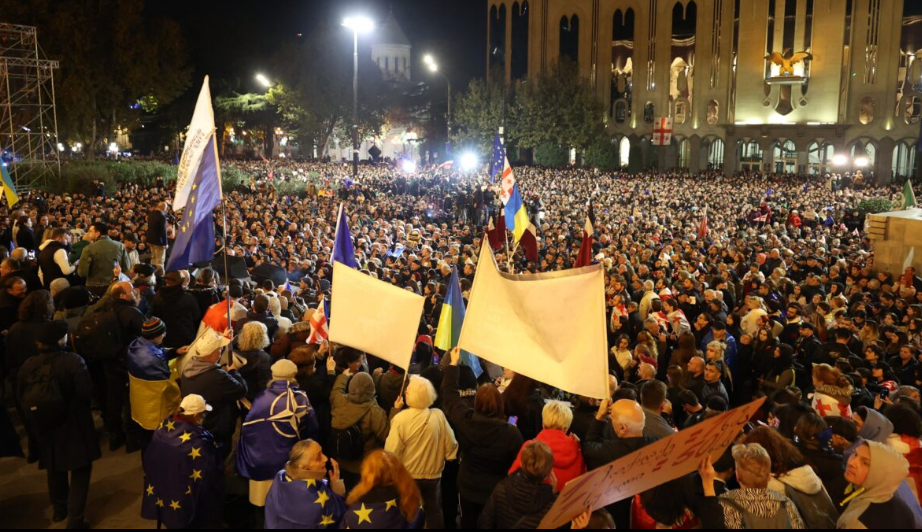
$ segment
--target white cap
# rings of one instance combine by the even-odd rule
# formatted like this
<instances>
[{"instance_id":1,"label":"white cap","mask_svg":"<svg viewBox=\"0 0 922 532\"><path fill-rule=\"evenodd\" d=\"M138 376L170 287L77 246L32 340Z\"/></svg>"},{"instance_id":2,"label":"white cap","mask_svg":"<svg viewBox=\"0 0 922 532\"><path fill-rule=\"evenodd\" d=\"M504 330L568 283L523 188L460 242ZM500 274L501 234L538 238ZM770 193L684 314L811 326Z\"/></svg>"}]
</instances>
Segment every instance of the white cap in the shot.
<instances>
[{"instance_id":1,"label":"white cap","mask_svg":"<svg viewBox=\"0 0 922 532\"><path fill-rule=\"evenodd\" d=\"M231 340L219 334L212 329L207 329L193 344L190 348L189 352L193 357L197 358L210 355L216 350L221 349L230 344Z\"/></svg>"},{"instance_id":2,"label":"white cap","mask_svg":"<svg viewBox=\"0 0 922 532\"><path fill-rule=\"evenodd\" d=\"M298 368L295 363L287 359L281 359L273 364L271 367L271 371L273 379L292 379L298 374Z\"/></svg>"},{"instance_id":3,"label":"white cap","mask_svg":"<svg viewBox=\"0 0 922 532\"><path fill-rule=\"evenodd\" d=\"M194 415L206 412L210 412L213 410L212 406L207 404L202 396L195 394L191 394L182 399L180 406L180 413L184 415Z\"/></svg>"}]
</instances>

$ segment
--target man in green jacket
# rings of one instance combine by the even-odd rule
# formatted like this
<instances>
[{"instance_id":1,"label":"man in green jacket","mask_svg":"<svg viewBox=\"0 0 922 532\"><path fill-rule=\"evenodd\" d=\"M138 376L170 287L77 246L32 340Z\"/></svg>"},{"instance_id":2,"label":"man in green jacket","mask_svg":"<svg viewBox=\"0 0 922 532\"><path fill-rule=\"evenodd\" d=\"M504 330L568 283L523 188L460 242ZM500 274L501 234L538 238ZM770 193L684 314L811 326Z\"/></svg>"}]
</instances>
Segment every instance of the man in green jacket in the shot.
<instances>
[{"instance_id":1,"label":"man in green jacket","mask_svg":"<svg viewBox=\"0 0 922 532\"><path fill-rule=\"evenodd\" d=\"M93 242L83 250L78 266L78 275L86 279L87 289L95 295L100 297L105 294L106 290L113 280L113 270L116 264L120 265L122 271L130 271L128 255L124 245L119 242L111 240L108 235L108 226L101 222L96 222L90 226L88 233L89 239Z\"/></svg>"}]
</instances>

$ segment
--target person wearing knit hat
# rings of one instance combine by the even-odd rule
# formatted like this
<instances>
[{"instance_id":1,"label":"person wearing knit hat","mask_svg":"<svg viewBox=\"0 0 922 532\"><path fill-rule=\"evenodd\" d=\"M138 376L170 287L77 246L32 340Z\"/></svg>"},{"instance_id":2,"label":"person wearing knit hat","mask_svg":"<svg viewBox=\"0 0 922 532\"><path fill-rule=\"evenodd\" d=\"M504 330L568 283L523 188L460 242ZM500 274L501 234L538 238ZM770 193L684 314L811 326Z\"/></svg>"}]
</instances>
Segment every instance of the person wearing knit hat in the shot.
<instances>
[{"instance_id":1,"label":"person wearing knit hat","mask_svg":"<svg viewBox=\"0 0 922 532\"><path fill-rule=\"evenodd\" d=\"M376 402L374 381L368 373L361 372L354 374L348 370L336 378L330 395L332 439L336 439L336 434L357 426L361 430L363 441L363 452L361 456L335 456L335 449L329 449L339 461L342 469L344 481L350 489L358 482L362 459L373 450L383 447L389 431L389 422L387 414Z\"/></svg>"},{"instance_id":2,"label":"person wearing knit hat","mask_svg":"<svg viewBox=\"0 0 922 532\"><path fill-rule=\"evenodd\" d=\"M180 400L180 391L172 376L169 361L188 352L188 347L172 350L163 350L162 345L167 330L161 319L154 317L142 324L142 334L129 345L126 358L129 380L129 391L132 419L142 427L140 447L145 449L152 436L152 433L169 414L176 410Z\"/></svg>"},{"instance_id":3,"label":"person wearing knit hat","mask_svg":"<svg viewBox=\"0 0 922 532\"><path fill-rule=\"evenodd\" d=\"M298 372L298 368L295 363L287 359L280 359L271 366L272 380L283 380L292 382L296 382L296 376Z\"/></svg>"}]
</instances>

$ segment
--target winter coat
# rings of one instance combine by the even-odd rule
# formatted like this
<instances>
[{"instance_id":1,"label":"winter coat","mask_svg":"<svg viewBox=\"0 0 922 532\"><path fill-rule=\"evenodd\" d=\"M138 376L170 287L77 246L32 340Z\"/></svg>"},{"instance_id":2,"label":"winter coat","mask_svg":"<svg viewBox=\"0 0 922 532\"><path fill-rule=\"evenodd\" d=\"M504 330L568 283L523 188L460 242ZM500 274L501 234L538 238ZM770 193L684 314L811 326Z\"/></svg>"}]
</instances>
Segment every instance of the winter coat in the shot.
<instances>
[{"instance_id":1,"label":"winter coat","mask_svg":"<svg viewBox=\"0 0 922 532\"><path fill-rule=\"evenodd\" d=\"M77 274L86 279L86 285L93 287L108 286L113 278L113 262L117 261L123 272L131 271L127 251L123 244L112 240L107 236L102 236L95 242L84 248L80 257Z\"/></svg>"},{"instance_id":2,"label":"winter coat","mask_svg":"<svg viewBox=\"0 0 922 532\"><path fill-rule=\"evenodd\" d=\"M183 397L192 394L201 395L209 405L213 406L213 411L206 415L203 426L212 433L217 441L226 441L230 439L235 431L239 410L237 402L245 397L247 390L246 382L237 370L226 371L216 364L192 357L186 363L183 369L180 386Z\"/></svg>"},{"instance_id":3,"label":"winter coat","mask_svg":"<svg viewBox=\"0 0 922 532\"><path fill-rule=\"evenodd\" d=\"M151 314L161 319L166 327L166 336L164 340L164 345L171 348L176 348L191 345L196 338L199 325L203 315L200 310L195 298L180 286L161 288L154 297L151 310Z\"/></svg>"},{"instance_id":4,"label":"winter coat","mask_svg":"<svg viewBox=\"0 0 922 532\"><path fill-rule=\"evenodd\" d=\"M555 429L545 429L539 433L535 439L525 443L526 446L531 441L540 441L548 445L554 457L554 466L553 471L557 481L557 492L562 491L566 483L584 474L587 470L579 440L574 436ZM509 471L511 475L521 467L521 449Z\"/></svg>"},{"instance_id":5,"label":"winter coat","mask_svg":"<svg viewBox=\"0 0 922 532\"><path fill-rule=\"evenodd\" d=\"M456 434L461 452L461 460L458 478L458 487L461 497L481 506L486 503L497 484L504 479L523 443L521 433L504 419L491 418L477 412L461 399L458 391L459 371L458 366L446 366L444 370L444 374L441 386L442 407Z\"/></svg>"},{"instance_id":6,"label":"winter coat","mask_svg":"<svg viewBox=\"0 0 922 532\"><path fill-rule=\"evenodd\" d=\"M41 332L42 327L46 322L39 320L34 320L27 322L17 322L10 328L6 337L6 345L5 350L7 367L11 375L15 376L25 361L35 356L39 353L36 342Z\"/></svg>"},{"instance_id":7,"label":"winter coat","mask_svg":"<svg viewBox=\"0 0 922 532\"><path fill-rule=\"evenodd\" d=\"M557 497L549 485L528 478L520 471L511 475L498 484L489 498L478 520L478 529L536 529L545 515L552 507Z\"/></svg>"},{"instance_id":8,"label":"winter coat","mask_svg":"<svg viewBox=\"0 0 922 532\"><path fill-rule=\"evenodd\" d=\"M51 428L32 426L38 451L40 469L45 469L56 472L64 472L87 467L94 461L101 457L97 434L91 411L92 381L83 359L78 354L61 351L50 351L26 360L19 371L18 380L24 383L24 377L42 364L51 364L53 375L60 389L64 403L68 406L67 418L62 425ZM19 401L23 396L23 390L19 389Z\"/></svg>"},{"instance_id":9,"label":"winter coat","mask_svg":"<svg viewBox=\"0 0 922 532\"><path fill-rule=\"evenodd\" d=\"M808 518L818 519L818 522L808 524L815 525L823 524L822 528L832 528L838 516L838 512L829 496L825 491L823 482L809 465L806 465L789 471L785 474L777 477L772 477L769 482L768 489L786 496L786 489L794 490L805 496L817 505L817 508L798 507L801 517L805 519L805 523ZM792 499L796 506L798 501Z\"/></svg>"},{"instance_id":10,"label":"winter coat","mask_svg":"<svg viewBox=\"0 0 922 532\"><path fill-rule=\"evenodd\" d=\"M270 353L274 360L278 360L283 358L287 358L289 354L297 348L306 345L311 333L311 326L310 322L299 322L292 325L286 334L279 337L273 344L270 349Z\"/></svg>"},{"instance_id":11,"label":"winter coat","mask_svg":"<svg viewBox=\"0 0 922 532\"><path fill-rule=\"evenodd\" d=\"M699 512L702 519L702 528L711 529L744 529L743 516L735 506L737 505L759 517L770 518L778 513L784 504L787 514L788 527L792 529L806 529L805 524L793 502L785 496L769 489L738 489L726 493L718 497L707 497L703 506L709 510L713 507L709 504L715 499L720 503L716 512L704 511Z\"/></svg>"},{"instance_id":12,"label":"winter coat","mask_svg":"<svg viewBox=\"0 0 922 532\"><path fill-rule=\"evenodd\" d=\"M346 391L349 378L345 373L339 375L334 383L330 396L331 407L331 425L333 429L343 430L357 424L360 426L365 444L365 455L384 446L389 430L389 421L387 415L377 404L374 398L362 403L355 403L351 401ZM360 473L361 460L352 461L346 460L341 460L340 465L344 470L356 474Z\"/></svg>"},{"instance_id":13,"label":"winter coat","mask_svg":"<svg viewBox=\"0 0 922 532\"><path fill-rule=\"evenodd\" d=\"M279 322L269 311L259 314L253 311L249 311L246 318L237 322L237 329L241 330L247 323L256 321L264 324L267 328L267 334L270 340L274 339L279 329Z\"/></svg>"},{"instance_id":14,"label":"winter coat","mask_svg":"<svg viewBox=\"0 0 922 532\"><path fill-rule=\"evenodd\" d=\"M253 351L238 351L235 353L246 360L246 365L239 370L247 385L247 390L246 399L252 404L258 394L265 390L272 377L272 373L271 369L272 361L270 357L265 351L259 350Z\"/></svg>"}]
</instances>

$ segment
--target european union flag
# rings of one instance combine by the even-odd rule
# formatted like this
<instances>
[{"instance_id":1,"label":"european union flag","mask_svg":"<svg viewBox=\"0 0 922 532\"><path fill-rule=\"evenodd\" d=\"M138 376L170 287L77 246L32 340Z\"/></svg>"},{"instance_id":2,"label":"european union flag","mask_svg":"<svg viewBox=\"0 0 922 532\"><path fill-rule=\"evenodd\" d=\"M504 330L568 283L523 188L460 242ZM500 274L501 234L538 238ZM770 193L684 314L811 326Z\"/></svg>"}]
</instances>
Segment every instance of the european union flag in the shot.
<instances>
[{"instance_id":1,"label":"european union flag","mask_svg":"<svg viewBox=\"0 0 922 532\"><path fill-rule=\"evenodd\" d=\"M223 506L223 465L219 459L213 437L207 430L175 418L167 418L156 432L142 458L145 476L141 512L141 518L157 520L170 529L206 527L220 522Z\"/></svg>"},{"instance_id":2,"label":"european union flag","mask_svg":"<svg viewBox=\"0 0 922 532\"><path fill-rule=\"evenodd\" d=\"M215 251L214 224L213 212L222 202L222 194L214 135L212 134L204 151L201 162L192 185L177 232L176 240L165 271L170 271L186 269L195 263L213 260Z\"/></svg>"},{"instance_id":3,"label":"european union flag","mask_svg":"<svg viewBox=\"0 0 922 532\"><path fill-rule=\"evenodd\" d=\"M498 131L495 135L490 169L491 185L495 180L495 175L503 173L506 155L506 150L502 143Z\"/></svg>"},{"instance_id":4,"label":"european union flag","mask_svg":"<svg viewBox=\"0 0 922 532\"><path fill-rule=\"evenodd\" d=\"M354 249L348 225L348 221L342 204L341 203L336 232L333 253L333 260L341 263L352 268L357 268L357 264L354 256Z\"/></svg>"}]
</instances>

